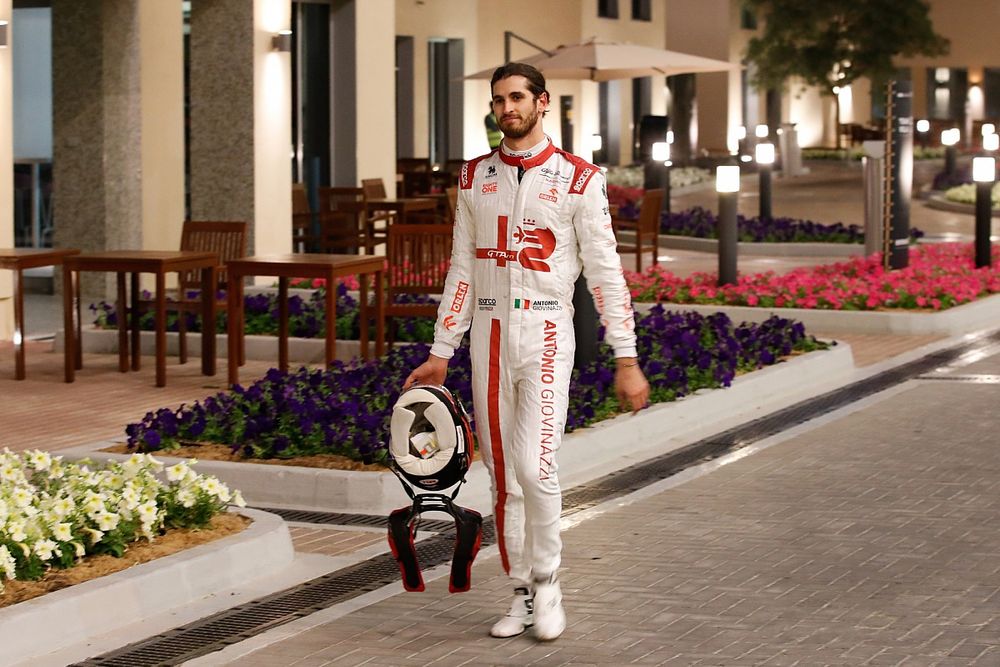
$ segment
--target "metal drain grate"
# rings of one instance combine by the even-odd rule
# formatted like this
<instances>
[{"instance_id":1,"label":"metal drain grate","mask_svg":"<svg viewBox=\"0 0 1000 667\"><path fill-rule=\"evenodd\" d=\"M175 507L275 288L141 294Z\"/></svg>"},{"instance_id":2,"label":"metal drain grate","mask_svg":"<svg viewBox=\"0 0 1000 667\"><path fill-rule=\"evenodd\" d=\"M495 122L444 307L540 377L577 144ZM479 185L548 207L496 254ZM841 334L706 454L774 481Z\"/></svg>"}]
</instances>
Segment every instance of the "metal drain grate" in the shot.
<instances>
[{"instance_id":1,"label":"metal drain grate","mask_svg":"<svg viewBox=\"0 0 1000 667\"><path fill-rule=\"evenodd\" d=\"M348 526L359 526L376 528L384 530L388 527L386 516L351 513L343 513L261 507L253 507L256 509L276 514L288 521L316 524ZM437 533L454 530L454 522L441 520L430 520L421 518L419 529Z\"/></svg>"},{"instance_id":2,"label":"metal drain grate","mask_svg":"<svg viewBox=\"0 0 1000 667\"><path fill-rule=\"evenodd\" d=\"M77 664L81 667L148 667L177 665L185 661L217 651L274 627L393 583L400 577L393 556L386 554L312 580ZM1000 341L999 331L984 339L942 350L883 373L800 403L698 442L666 455L630 467L564 492L563 515L576 513L600 503L629 493L700 462L711 459L770 436L945 365L971 350ZM271 510L290 520L320 523L359 522L353 525L384 525L385 518L354 514ZM437 535L416 544L419 561L425 569L448 562L452 555L453 539L446 535ZM491 520L484 522L483 547L495 543L495 529ZM420 525L443 524L452 527L449 522L427 521Z\"/></svg>"},{"instance_id":3,"label":"metal drain grate","mask_svg":"<svg viewBox=\"0 0 1000 667\"><path fill-rule=\"evenodd\" d=\"M976 384L1000 384L1000 375L990 374L969 374L965 375L921 375L914 379L921 380L946 381Z\"/></svg>"}]
</instances>

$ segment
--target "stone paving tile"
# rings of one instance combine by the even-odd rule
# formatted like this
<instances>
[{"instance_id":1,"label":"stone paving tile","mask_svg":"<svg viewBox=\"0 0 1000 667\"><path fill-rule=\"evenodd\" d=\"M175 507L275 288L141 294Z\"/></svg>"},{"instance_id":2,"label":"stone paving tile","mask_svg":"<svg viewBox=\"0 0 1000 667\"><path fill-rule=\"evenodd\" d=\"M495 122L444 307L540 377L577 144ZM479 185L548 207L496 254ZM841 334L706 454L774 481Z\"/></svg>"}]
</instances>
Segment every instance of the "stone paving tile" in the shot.
<instances>
[{"instance_id":1,"label":"stone paving tile","mask_svg":"<svg viewBox=\"0 0 1000 667\"><path fill-rule=\"evenodd\" d=\"M1000 514L1000 463L992 452L997 427L995 386L924 382L859 411L663 493L586 520L565 532L563 583L570 623L564 636L553 644L539 644L528 636L494 641L485 632L506 605L508 587L495 558L476 565L472 592L448 596L445 581L433 581L425 594L401 594L266 649L270 657L301 639L323 637L330 647L316 657L361 653L377 659L368 664L413 664L418 655L432 665L495 664L861 665L982 664L1000 654L1000 533L994 529ZM260 651L238 661L248 666L273 664Z\"/></svg>"}]
</instances>

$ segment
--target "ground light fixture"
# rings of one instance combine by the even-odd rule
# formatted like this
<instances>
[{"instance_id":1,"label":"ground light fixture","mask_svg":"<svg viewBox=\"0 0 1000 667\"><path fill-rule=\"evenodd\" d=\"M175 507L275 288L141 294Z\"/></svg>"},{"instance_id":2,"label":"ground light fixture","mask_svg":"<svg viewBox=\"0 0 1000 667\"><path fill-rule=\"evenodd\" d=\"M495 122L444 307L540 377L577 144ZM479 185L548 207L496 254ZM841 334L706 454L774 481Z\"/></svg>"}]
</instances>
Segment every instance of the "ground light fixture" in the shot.
<instances>
[{"instance_id":1,"label":"ground light fixture","mask_svg":"<svg viewBox=\"0 0 1000 667\"><path fill-rule=\"evenodd\" d=\"M661 212L670 213L670 168L671 164L670 157L670 147L668 141L659 141L652 144L650 160L644 165L644 188L649 189L663 189L664 193L661 204Z\"/></svg>"},{"instance_id":2,"label":"ground light fixture","mask_svg":"<svg viewBox=\"0 0 1000 667\"><path fill-rule=\"evenodd\" d=\"M762 139L768 137L769 133L769 127L765 124L758 124L755 128L755 135L758 139Z\"/></svg>"},{"instance_id":3,"label":"ground light fixture","mask_svg":"<svg viewBox=\"0 0 1000 667\"><path fill-rule=\"evenodd\" d=\"M954 175L956 168L956 145L960 139L960 131L956 128L951 128L941 132L941 142L945 149L945 163L944 172L947 177Z\"/></svg>"},{"instance_id":4,"label":"ground light fixture","mask_svg":"<svg viewBox=\"0 0 1000 667\"><path fill-rule=\"evenodd\" d=\"M758 165L759 187L759 217L763 220L772 218L772 169L775 159L775 146L771 143L766 142L755 145L755 159Z\"/></svg>"},{"instance_id":5,"label":"ground light fixture","mask_svg":"<svg viewBox=\"0 0 1000 667\"><path fill-rule=\"evenodd\" d=\"M996 133L996 128L995 124L991 123L984 123L981 127L981 136L985 137Z\"/></svg>"},{"instance_id":6,"label":"ground light fixture","mask_svg":"<svg viewBox=\"0 0 1000 667\"><path fill-rule=\"evenodd\" d=\"M1000 134L993 133L988 135L983 136L982 141L984 151L997 151L1000 147Z\"/></svg>"},{"instance_id":7,"label":"ground light fixture","mask_svg":"<svg viewBox=\"0 0 1000 667\"><path fill-rule=\"evenodd\" d=\"M921 119L916 122L916 128L917 132L925 133L929 132L930 128L930 124L929 120L925 119Z\"/></svg>"},{"instance_id":8,"label":"ground light fixture","mask_svg":"<svg viewBox=\"0 0 1000 667\"><path fill-rule=\"evenodd\" d=\"M973 179L976 187L975 202L975 264L977 268L991 266L991 244L990 240L992 205L991 199L993 184L996 178L996 162L994 157L984 157L973 157Z\"/></svg>"},{"instance_id":9,"label":"ground light fixture","mask_svg":"<svg viewBox=\"0 0 1000 667\"><path fill-rule=\"evenodd\" d=\"M740 167L736 165L721 165L716 168L716 190L719 197L718 238L718 285L737 284L737 260L738 242L737 211L738 195L740 187Z\"/></svg>"},{"instance_id":10,"label":"ground light fixture","mask_svg":"<svg viewBox=\"0 0 1000 667\"><path fill-rule=\"evenodd\" d=\"M282 30L272 35L271 46L271 50L277 52L291 52L292 48L292 30Z\"/></svg>"}]
</instances>

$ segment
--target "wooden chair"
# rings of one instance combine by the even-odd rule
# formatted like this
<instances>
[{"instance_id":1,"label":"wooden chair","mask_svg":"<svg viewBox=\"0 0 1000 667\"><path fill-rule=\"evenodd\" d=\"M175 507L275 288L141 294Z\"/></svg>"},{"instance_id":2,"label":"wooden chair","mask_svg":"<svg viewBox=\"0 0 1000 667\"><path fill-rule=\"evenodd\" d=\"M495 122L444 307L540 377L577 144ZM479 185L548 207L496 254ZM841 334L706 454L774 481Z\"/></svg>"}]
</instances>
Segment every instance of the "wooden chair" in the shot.
<instances>
[{"instance_id":1,"label":"wooden chair","mask_svg":"<svg viewBox=\"0 0 1000 667\"><path fill-rule=\"evenodd\" d=\"M454 224L456 218L458 195L458 186L453 186L446 189L448 205L448 213L446 219L450 224Z\"/></svg>"},{"instance_id":2,"label":"wooden chair","mask_svg":"<svg viewBox=\"0 0 1000 667\"><path fill-rule=\"evenodd\" d=\"M367 216L366 223L366 233L368 253L372 253L374 245L378 245L385 242L387 238L387 230L395 220L395 213L382 211ZM372 199L383 199L387 198L384 182L381 178L361 179L361 187L365 201Z\"/></svg>"},{"instance_id":3,"label":"wooden chair","mask_svg":"<svg viewBox=\"0 0 1000 667\"><path fill-rule=\"evenodd\" d=\"M430 158L419 158L411 157L409 158L397 158L397 173L422 172L429 172L431 168Z\"/></svg>"},{"instance_id":4,"label":"wooden chair","mask_svg":"<svg viewBox=\"0 0 1000 667\"><path fill-rule=\"evenodd\" d=\"M248 226L246 222L217 221L196 221L186 220L183 225L180 250L218 252L220 264L217 273L216 293L227 288L228 277L225 265L227 261L247 256L248 244ZM186 330L185 313L189 311L198 312L200 308L200 297L190 298L187 293L191 290L199 290L201 285L199 271L188 271L179 273L178 300L168 306L178 311L179 353L179 363L186 363L187 359ZM226 297L217 298L216 308L224 311L227 306ZM203 323L203 328L214 327L216 323Z\"/></svg>"},{"instance_id":5,"label":"wooden chair","mask_svg":"<svg viewBox=\"0 0 1000 667\"><path fill-rule=\"evenodd\" d=\"M616 238L620 239L620 232L625 231L631 232L634 236L634 244L624 245L619 241L618 248L619 252L634 252L636 260L636 272L641 271L641 263L643 251L650 250L652 255L652 265L658 265L658 237L661 209L664 193L664 189L651 189L644 192L640 205L639 216L637 220L626 220L616 217L612 218L613 229Z\"/></svg>"},{"instance_id":6,"label":"wooden chair","mask_svg":"<svg viewBox=\"0 0 1000 667\"><path fill-rule=\"evenodd\" d=\"M313 216L309 205L307 193L303 184L292 184L292 232L293 238L292 249L297 252L307 252L314 249L318 240L313 230Z\"/></svg>"},{"instance_id":7,"label":"wooden chair","mask_svg":"<svg viewBox=\"0 0 1000 667\"><path fill-rule=\"evenodd\" d=\"M394 341L393 317L437 316L438 304L395 304L397 296L405 294L442 294L452 249L453 226L446 224L408 224L389 226L387 244L388 270L386 276L387 291L384 309L385 325L390 349ZM467 302L466 307L470 308L475 305Z\"/></svg>"},{"instance_id":8,"label":"wooden chair","mask_svg":"<svg viewBox=\"0 0 1000 667\"><path fill-rule=\"evenodd\" d=\"M317 245L320 253L337 253L346 252L357 254L362 247L367 248L370 255L372 244L366 233L366 213L365 200L362 188L350 187L322 187L318 189L319 208L318 213L320 233Z\"/></svg>"}]
</instances>

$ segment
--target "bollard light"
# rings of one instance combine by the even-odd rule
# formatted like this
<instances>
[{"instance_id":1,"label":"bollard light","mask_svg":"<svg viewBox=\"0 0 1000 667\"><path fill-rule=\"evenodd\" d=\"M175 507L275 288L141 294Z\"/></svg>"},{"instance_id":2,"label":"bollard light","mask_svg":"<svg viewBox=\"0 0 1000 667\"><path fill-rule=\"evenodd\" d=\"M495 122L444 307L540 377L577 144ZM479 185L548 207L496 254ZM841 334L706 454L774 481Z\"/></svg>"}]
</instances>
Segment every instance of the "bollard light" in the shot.
<instances>
[{"instance_id":1,"label":"bollard light","mask_svg":"<svg viewBox=\"0 0 1000 667\"><path fill-rule=\"evenodd\" d=\"M653 162L666 163L670 160L670 150L669 143L665 141L661 142L654 142L652 146L651 154Z\"/></svg>"},{"instance_id":2,"label":"bollard light","mask_svg":"<svg viewBox=\"0 0 1000 667\"><path fill-rule=\"evenodd\" d=\"M929 132L930 128L930 124L929 120L925 119L921 119L916 122L916 128L917 132L925 133Z\"/></svg>"},{"instance_id":3,"label":"bollard light","mask_svg":"<svg viewBox=\"0 0 1000 667\"><path fill-rule=\"evenodd\" d=\"M992 208L992 190L996 175L996 162L994 157L974 157L973 162L973 178L976 187L975 200L975 264L977 268L991 266L991 243L990 239Z\"/></svg>"},{"instance_id":4,"label":"bollard light","mask_svg":"<svg viewBox=\"0 0 1000 667\"><path fill-rule=\"evenodd\" d=\"M666 140L668 144L670 144L674 143L674 133L671 129L666 132Z\"/></svg>"},{"instance_id":5,"label":"bollard light","mask_svg":"<svg viewBox=\"0 0 1000 667\"><path fill-rule=\"evenodd\" d=\"M738 194L740 187L740 167L735 165L723 165L716 168L716 188L719 198L718 239L718 285L733 284L737 283L737 263L738 241L737 212Z\"/></svg>"},{"instance_id":6,"label":"bollard light","mask_svg":"<svg viewBox=\"0 0 1000 667\"><path fill-rule=\"evenodd\" d=\"M991 123L984 123L981 127L981 136L985 137L996 133L996 128L995 124Z\"/></svg>"},{"instance_id":7,"label":"bollard light","mask_svg":"<svg viewBox=\"0 0 1000 667\"><path fill-rule=\"evenodd\" d=\"M758 138L766 138L769 134L769 130L767 124L758 124L755 128L755 136Z\"/></svg>"},{"instance_id":8,"label":"bollard light","mask_svg":"<svg viewBox=\"0 0 1000 667\"><path fill-rule=\"evenodd\" d=\"M755 148L755 157L759 167L758 173L759 179L759 217L763 220L772 218L772 166L775 160L775 146L771 143L766 142L757 144Z\"/></svg>"},{"instance_id":9,"label":"bollard light","mask_svg":"<svg viewBox=\"0 0 1000 667\"><path fill-rule=\"evenodd\" d=\"M958 128L951 128L941 132L941 143L945 146L954 146L960 141L960 132Z\"/></svg>"},{"instance_id":10,"label":"bollard light","mask_svg":"<svg viewBox=\"0 0 1000 667\"><path fill-rule=\"evenodd\" d=\"M997 151L1000 147L1000 135L993 133L995 134L990 134L983 137L983 149L986 151Z\"/></svg>"},{"instance_id":11,"label":"bollard light","mask_svg":"<svg viewBox=\"0 0 1000 667\"><path fill-rule=\"evenodd\" d=\"M736 138L739 140L744 140L747 135L747 128L744 126L738 126L736 129Z\"/></svg>"}]
</instances>

